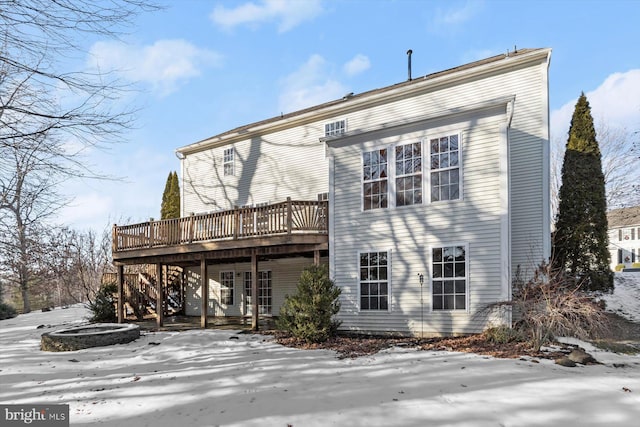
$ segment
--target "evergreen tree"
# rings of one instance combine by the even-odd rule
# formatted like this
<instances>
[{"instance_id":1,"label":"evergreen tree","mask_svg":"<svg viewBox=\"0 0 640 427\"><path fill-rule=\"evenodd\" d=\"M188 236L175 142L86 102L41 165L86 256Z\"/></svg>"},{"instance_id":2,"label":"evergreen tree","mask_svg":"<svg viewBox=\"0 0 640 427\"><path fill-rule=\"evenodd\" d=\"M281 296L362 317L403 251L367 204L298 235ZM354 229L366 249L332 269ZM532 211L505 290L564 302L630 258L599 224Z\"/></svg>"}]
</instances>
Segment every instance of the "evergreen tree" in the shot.
<instances>
[{"instance_id":1,"label":"evergreen tree","mask_svg":"<svg viewBox=\"0 0 640 427\"><path fill-rule=\"evenodd\" d=\"M169 172L162 198L161 209L161 219L180 218L180 193L177 172Z\"/></svg>"},{"instance_id":2,"label":"evergreen tree","mask_svg":"<svg viewBox=\"0 0 640 427\"><path fill-rule=\"evenodd\" d=\"M562 169L562 183L559 194L559 206L553 242L553 260L556 266L566 271L569 275L582 283L585 290L596 290L609 291L613 289L613 274L609 267L609 260L604 176L602 170L600 149L597 140L590 108L586 96L582 93L575 107L569 132Z\"/></svg>"},{"instance_id":3,"label":"evergreen tree","mask_svg":"<svg viewBox=\"0 0 640 427\"><path fill-rule=\"evenodd\" d=\"M287 295L276 322L277 327L292 334L296 338L302 339L310 343L317 343L325 341L336 333L340 323L332 317L339 312L340 306L338 299L341 291L329 278L326 265L324 266L312 266L304 270L299 281L296 294L292 296Z\"/></svg>"}]
</instances>

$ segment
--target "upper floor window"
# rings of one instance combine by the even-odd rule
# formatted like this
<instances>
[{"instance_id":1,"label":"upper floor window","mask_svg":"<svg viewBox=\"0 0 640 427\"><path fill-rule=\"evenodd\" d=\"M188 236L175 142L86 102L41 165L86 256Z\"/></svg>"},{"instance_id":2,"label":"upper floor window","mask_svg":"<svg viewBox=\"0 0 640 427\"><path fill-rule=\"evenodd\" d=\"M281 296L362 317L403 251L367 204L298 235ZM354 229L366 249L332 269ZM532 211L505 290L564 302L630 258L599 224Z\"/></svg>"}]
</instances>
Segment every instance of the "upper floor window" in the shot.
<instances>
[{"instance_id":1,"label":"upper floor window","mask_svg":"<svg viewBox=\"0 0 640 427\"><path fill-rule=\"evenodd\" d=\"M431 195L431 202L460 199L460 157L459 136L455 134L453 135L430 139L430 163Z\"/></svg>"},{"instance_id":2,"label":"upper floor window","mask_svg":"<svg viewBox=\"0 0 640 427\"><path fill-rule=\"evenodd\" d=\"M386 148L363 153L363 206L364 210L368 210L388 207L388 154Z\"/></svg>"},{"instance_id":3,"label":"upper floor window","mask_svg":"<svg viewBox=\"0 0 640 427\"><path fill-rule=\"evenodd\" d=\"M234 278L235 276L233 271L221 271L220 274L220 303L226 305L234 305Z\"/></svg>"},{"instance_id":4,"label":"upper floor window","mask_svg":"<svg viewBox=\"0 0 640 427\"><path fill-rule=\"evenodd\" d=\"M231 176L235 174L234 160L235 156L235 152L233 147L224 150L223 161L224 175L227 176L231 175Z\"/></svg>"},{"instance_id":5,"label":"upper floor window","mask_svg":"<svg viewBox=\"0 0 640 427\"><path fill-rule=\"evenodd\" d=\"M388 310L389 305L388 260L388 252L366 252L360 254L360 310Z\"/></svg>"},{"instance_id":6,"label":"upper floor window","mask_svg":"<svg viewBox=\"0 0 640 427\"><path fill-rule=\"evenodd\" d=\"M396 187L396 206L402 206L422 203L422 146L420 142L410 143L411 144L400 145L395 147L395 171L396 177L395 181Z\"/></svg>"},{"instance_id":7,"label":"upper floor window","mask_svg":"<svg viewBox=\"0 0 640 427\"><path fill-rule=\"evenodd\" d=\"M460 245L434 248L432 252L432 306L433 310L462 310L466 309L467 284L466 275L467 266L466 247Z\"/></svg>"},{"instance_id":8,"label":"upper floor window","mask_svg":"<svg viewBox=\"0 0 640 427\"><path fill-rule=\"evenodd\" d=\"M346 120L339 120L334 122L325 124L325 136L332 136L344 134L346 131Z\"/></svg>"}]
</instances>

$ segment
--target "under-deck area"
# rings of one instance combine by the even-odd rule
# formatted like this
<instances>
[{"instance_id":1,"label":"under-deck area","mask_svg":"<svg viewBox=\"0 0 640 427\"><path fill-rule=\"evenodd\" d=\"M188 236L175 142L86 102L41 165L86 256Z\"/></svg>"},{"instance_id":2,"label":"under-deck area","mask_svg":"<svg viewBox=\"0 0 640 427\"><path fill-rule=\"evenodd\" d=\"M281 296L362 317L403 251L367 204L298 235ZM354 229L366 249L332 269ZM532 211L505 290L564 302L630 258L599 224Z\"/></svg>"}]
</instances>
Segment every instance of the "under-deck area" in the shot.
<instances>
[{"instance_id":1,"label":"under-deck area","mask_svg":"<svg viewBox=\"0 0 640 427\"><path fill-rule=\"evenodd\" d=\"M163 327L167 305L166 290L169 284L169 265L195 271L200 290L200 326L204 328L208 325L209 293L208 269L217 264L242 263L250 265L251 295L259 295L258 280L261 262L296 257L308 258L315 264L328 255L328 201L295 201L288 199L283 202L257 207L246 207L173 219L146 222L132 225L113 226L113 261L117 268L118 298L118 322L124 322L125 280L124 265L155 265L155 280L153 292L157 298L156 317L156 327ZM250 310L251 326L255 331L267 318L259 322L260 312L257 298L252 298Z\"/></svg>"}]
</instances>

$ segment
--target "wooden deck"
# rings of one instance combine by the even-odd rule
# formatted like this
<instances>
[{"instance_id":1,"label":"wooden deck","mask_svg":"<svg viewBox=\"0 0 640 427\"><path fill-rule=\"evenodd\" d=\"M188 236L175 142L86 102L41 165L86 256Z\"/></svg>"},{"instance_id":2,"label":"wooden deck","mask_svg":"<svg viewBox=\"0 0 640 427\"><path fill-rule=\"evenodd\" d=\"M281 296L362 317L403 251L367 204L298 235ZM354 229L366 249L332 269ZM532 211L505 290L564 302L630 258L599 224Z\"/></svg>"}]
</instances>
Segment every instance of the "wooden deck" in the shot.
<instances>
[{"instance_id":1,"label":"wooden deck","mask_svg":"<svg viewBox=\"0 0 640 427\"><path fill-rule=\"evenodd\" d=\"M257 207L246 207L173 219L146 222L132 225L113 226L112 254L114 262L123 264L159 262L181 264L195 260L193 254L206 254L208 259L240 257L245 257L257 251L264 255L272 255L328 249L328 201L294 201L289 198L283 202Z\"/></svg>"}]
</instances>

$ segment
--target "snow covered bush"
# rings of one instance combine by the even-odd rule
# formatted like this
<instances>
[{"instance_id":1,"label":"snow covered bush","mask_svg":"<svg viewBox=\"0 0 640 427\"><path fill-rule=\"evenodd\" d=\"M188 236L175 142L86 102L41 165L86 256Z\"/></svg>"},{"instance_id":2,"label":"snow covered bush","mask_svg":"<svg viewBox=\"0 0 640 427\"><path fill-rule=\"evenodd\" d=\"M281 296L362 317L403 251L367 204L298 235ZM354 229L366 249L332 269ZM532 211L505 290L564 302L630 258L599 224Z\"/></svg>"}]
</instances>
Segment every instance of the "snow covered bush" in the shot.
<instances>
[{"instance_id":1,"label":"snow covered bush","mask_svg":"<svg viewBox=\"0 0 640 427\"><path fill-rule=\"evenodd\" d=\"M328 270L326 266L312 266L304 270L299 281L296 294L292 296L287 295L275 325L280 329L289 333L295 337L311 343L323 342L336 333L341 322L334 319L340 308L340 304L338 300L341 290L329 279Z\"/></svg>"}]
</instances>

